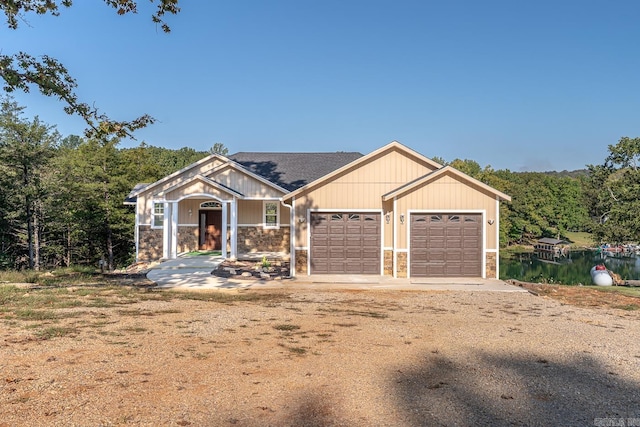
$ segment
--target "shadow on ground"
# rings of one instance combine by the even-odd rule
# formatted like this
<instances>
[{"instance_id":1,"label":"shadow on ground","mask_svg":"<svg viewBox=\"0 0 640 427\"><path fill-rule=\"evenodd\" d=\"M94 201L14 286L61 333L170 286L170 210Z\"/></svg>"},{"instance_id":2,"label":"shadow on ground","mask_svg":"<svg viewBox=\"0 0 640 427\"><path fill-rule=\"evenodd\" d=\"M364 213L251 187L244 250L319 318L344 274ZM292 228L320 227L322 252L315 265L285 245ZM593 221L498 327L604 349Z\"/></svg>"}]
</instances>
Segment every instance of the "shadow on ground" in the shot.
<instances>
[{"instance_id":1,"label":"shadow on ground","mask_svg":"<svg viewBox=\"0 0 640 427\"><path fill-rule=\"evenodd\" d=\"M561 362L534 357L512 357L477 352L469 362L461 363L438 354L428 354L421 365L402 367L389 379L395 384L396 393L394 397L399 408L406 416L408 425L416 426L456 425L463 426L489 425L494 426L520 425L535 426L563 425L568 426L595 426L597 418L640 418L640 385L622 379L614 369L606 367L587 355L577 355L569 362Z\"/></svg>"}]
</instances>

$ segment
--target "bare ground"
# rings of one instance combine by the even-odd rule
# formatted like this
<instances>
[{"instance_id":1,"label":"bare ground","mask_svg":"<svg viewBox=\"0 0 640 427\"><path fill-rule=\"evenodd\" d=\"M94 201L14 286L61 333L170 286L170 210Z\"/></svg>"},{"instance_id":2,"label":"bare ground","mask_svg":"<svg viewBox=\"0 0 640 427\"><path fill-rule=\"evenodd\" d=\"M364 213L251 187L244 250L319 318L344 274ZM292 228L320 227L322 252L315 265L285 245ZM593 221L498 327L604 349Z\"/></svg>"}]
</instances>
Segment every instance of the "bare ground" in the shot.
<instances>
[{"instance_id":1,"label":"bare ground","mask_svg":"<svg viewBox=\"0 0 640 427\"><path fill-rule=\"evenodd\" d=\"M342 291L249 291L227 294L201 292L186 294L148 289L99 289L92 292L81 287L59 290L49 302L38 290L5 291L0 312L0 426L28 425L33 426L67 425L88 426L150 425L207 426L297 426L572 425L598 425L606 420L640 418L640 311L606 307L580 307L544 296L525 293Z\"/></svg>"}]
</instances>

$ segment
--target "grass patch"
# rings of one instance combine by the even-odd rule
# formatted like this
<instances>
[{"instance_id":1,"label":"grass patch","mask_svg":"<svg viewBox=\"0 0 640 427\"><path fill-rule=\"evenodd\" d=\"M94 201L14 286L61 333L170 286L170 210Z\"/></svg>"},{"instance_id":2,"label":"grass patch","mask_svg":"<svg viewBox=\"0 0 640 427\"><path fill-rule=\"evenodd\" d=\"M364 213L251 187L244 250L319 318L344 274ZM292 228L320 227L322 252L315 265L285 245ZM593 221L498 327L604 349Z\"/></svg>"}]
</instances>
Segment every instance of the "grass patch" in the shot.
<instances>
[{"instance_id":1,"label":"grass patch","mask_svg":"<svg viewBox=\"0 0 640 427\"><path fill-rule=\"evenodd\" d=\"M52 311L26 309L22 310L18 310L14 311L15 317L20 320L37 321L54 320L58 318L58 314Z\"/></svg>"},{"instance_id":2,"label":"grass patch","mask_svg":"<svg viewBox=\"0 0 640 427\"><path fill-rule=\"evenodd\" d=\"M582 232L566 232L565 236L572 244L572 246L584 248L587 247L593 247L595 244L592 233Z\"/></svg>"},{"instance_id":3,"label":"grass patch","mask_svg":"<svg viewBox=\"0 0 640 427\"><path fill-rule=\"evenodd\" d=\"M222 255L222 251L194 251L187 253L186 256L220 256Z\"/></svg>"},{"instance_id":4,"label":"grass patch","mask_svg":"<svg viewBox=\"0 0 640 427\"><path fill-rule=\"evenodd\" d=\"M69 327L64 327L52 326L41 330L36 333L36 336L41 339L46 340L54 338L58 338L77 333L77 329Z\"/></svg>"}]
</instances>

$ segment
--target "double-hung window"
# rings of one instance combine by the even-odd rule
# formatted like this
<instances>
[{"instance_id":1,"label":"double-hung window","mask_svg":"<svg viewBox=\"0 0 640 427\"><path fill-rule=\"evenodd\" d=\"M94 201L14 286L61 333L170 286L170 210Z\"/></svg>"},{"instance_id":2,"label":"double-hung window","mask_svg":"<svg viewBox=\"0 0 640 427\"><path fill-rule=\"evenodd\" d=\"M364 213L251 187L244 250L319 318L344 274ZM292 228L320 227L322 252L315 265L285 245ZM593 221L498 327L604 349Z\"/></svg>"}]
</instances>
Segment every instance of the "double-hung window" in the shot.
<instances>
[{"instance_id":1,"label":"double-hung window","mask_svg":"<svg viewBox=\"0 0 640 427\"><path fill-rule=\"evenodd\" d=\"M152 228L159 228L163 227L164 221L164 202L153 202Z\"/></svg>"},{"instance_id":2,"label":"double-hung window","mask_svg":"<svg viewBox=\"0 0 640 427\"><path fill-rule=\"evenodd\" d=\"M279 220L278 222L279 214L279 205L278 201L265 201L263 205L264 219L264 228L279 228Z\"/></svg>"}]
</instances>

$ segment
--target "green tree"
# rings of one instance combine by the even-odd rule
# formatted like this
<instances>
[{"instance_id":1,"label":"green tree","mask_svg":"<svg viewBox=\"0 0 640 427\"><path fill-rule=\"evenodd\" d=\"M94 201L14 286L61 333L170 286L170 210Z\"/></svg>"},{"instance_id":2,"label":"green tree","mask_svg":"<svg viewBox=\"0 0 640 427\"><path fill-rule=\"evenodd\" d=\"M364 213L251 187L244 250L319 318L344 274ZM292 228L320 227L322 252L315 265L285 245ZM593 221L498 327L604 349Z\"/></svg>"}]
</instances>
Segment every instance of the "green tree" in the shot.
<instances>
[{"instance_id":1,"label":"green tree","mask_svg":"<svg viewBox=\"0 0 640 427\"><path fill-rule=\"evenodd\" d=\"M223 156L227 156L229 151L227 147L225 147L223 143L215 143L209 151L210 154L218 154Z\"/></svg>"},{"instance_id":2,"label":"green tree","mask_svg":"<svg viewBox=\"0 0 640 427\"><path fill-rule=\"evenodd\" d=\"M636 213L640 212L640 171L637 164L640 159L640 138L634 138L622 137L617 144L608 146L609 154L602 165L589 165L588 195L591 202L590 208L591 214L598 220L594 231L598 240L615 244L619 244L640 241L640 216Z\"/></svg>"},{"instance_id":3,"label":"green tree","mask_svg":"<svg viewBox=\"0 0 640 427\"><path fill-rule=\"evenodd\" d=\"M77 83L62 63L53 57L46 55L38 57L22 51L8 54L3 52L0 55L0 77L5 81L4 90L8 92L21 91L26 93L36 87L42 95L59 99L65 103L64 109L66 113L80 116L87 123L86 136L101 139L131 137L134 131L153 123L154 119L146 114L130 121L121 121L113 120L90 104L80 101L76 93ZM60 14L61 8L72 7L72 0L8 0L0 2L0 8L7 18L7 26L11 29L17 30L20 22L26 19L26 14L33 13L56 16ZM177 14L180 10L177 0L150 0L155 6L155 10L151 17L166 33L171 30L164 20L166 14ZM138 0L103 0L108 5L115 9L118 15L137 13Z\"/></svg>"},{"instance_id":4,"label":"green tree","mask_svg":"<svg viewBox=\"0 0 640 427\"><path fill-rule=\"evenodd\" d=\"M14 200L7 203L16 210L5 212L5 220L16 244L26 249L29 268L40 269L41 249L43 245L43 232L45 225L46 210L45 199L49 187L46 178L48 165L60 137L54 127L44 124L37 117L30 121L22 118L23 108L10 98L4 98L0 105L0 160L5 176L6 191L4 197Z\"/></svg>"}]
</instances>

